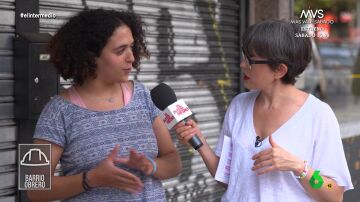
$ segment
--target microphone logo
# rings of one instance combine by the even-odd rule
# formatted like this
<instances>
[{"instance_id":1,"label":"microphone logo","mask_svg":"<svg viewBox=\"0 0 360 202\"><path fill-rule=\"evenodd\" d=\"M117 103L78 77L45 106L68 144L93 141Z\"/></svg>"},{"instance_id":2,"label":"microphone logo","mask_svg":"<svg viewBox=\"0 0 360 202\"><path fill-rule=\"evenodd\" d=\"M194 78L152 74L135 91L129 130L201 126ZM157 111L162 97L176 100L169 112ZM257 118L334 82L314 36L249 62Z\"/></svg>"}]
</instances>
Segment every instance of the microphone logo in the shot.
<instances>
[{"instance_id":1,"label":"microphone logo","mask_svg":"<svg viewBox=\"0 0 360 202\"><path fill-rule=\"evenodd\" d=\"M174 103L170 105L161 112L163 113L160 113L160 116L163 121L166 125L169 130L173 128L177 123L183 120L192 114L191 110L187 106L183 100L179 100Z\"/></svg>"},{"instance_id":2,"label":"microphone logo","mask_svg":"<svg viewBox=\"0 0 360 202\"><path fill-rule=\"evenodd\" d=\"M169 124L174 120L174 116L170 116L168 113L164 113L165 118L164 116L163 122L167 123L165 124Z\"/></svg>"},{"instance_id":3,"label":"microphone logo","mask_svg":"<svg viewBox=\"0 0 360 202\"><path fill-rule=\"evenodd\" d=\"M178 104L177 103L176 108L173 112L175 114L179 115L179 116L187 112L188 110L189 112L189 108L188 107L184 108L184 107Z\"/></svg>"}]
</instances>

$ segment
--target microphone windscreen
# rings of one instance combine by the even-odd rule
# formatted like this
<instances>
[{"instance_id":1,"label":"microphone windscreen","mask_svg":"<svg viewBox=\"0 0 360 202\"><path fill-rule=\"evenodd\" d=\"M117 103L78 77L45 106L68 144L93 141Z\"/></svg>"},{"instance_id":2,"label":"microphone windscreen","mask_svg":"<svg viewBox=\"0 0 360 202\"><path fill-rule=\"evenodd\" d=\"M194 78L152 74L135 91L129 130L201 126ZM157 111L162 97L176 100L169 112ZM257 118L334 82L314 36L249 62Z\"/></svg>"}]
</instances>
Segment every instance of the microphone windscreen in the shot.
<instances>
[{"instance_id":1,"label":"microphone windscreen","mask_svg":"<svg viewBox=\"0 0 360 202\"><path fill-rule=\"evenodd\" d=\"M177 101L177 98L175 93L172 89L171 87L164 83L160 83L160 84L153 88L150 92L151 98L154 103L156 106L158 108L163 111L166 108Z\"/></svg>"}]
</instances>

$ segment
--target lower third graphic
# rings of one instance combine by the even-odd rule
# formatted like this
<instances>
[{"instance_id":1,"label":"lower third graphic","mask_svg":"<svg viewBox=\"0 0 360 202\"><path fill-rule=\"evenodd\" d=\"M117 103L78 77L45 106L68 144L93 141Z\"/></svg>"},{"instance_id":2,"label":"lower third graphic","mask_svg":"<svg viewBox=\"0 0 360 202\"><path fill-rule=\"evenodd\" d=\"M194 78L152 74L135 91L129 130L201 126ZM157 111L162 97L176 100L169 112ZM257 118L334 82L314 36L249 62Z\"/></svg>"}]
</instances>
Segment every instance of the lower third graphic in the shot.
<instances>
[{"instance_id":1,"label":"lower third graphic","mask_svg":"<svg viewBox=\"0 0 360 202\"><path fill-rule=\"evenodd\" d=\"M19 144L19 161L18 166L19 164L18 182L19 182L18 186L19 190L51 190L51 144Z\"/></svg>"}]
</instances>

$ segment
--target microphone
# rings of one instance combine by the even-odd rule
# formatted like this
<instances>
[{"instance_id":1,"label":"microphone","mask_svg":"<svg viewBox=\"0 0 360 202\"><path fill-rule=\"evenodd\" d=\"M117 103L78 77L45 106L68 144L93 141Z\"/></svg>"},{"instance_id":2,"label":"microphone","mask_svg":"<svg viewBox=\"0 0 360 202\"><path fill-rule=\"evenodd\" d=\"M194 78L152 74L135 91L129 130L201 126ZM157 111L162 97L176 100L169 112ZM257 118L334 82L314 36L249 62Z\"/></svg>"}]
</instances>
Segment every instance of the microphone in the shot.
<instances>
[{"instance_id":1,"label":"microphone","mask_svg":"<svg viewBox=\"0 0 360 202\"><path fill-rule=\"evenodd\" d=\"M166 125L169 130L173 128L175 125L181 121L185 122L186 118L190 116L192 113L188 107L183 100L177 100L176 94L171 87L164 83L160 83L160 84L153 88L150 92L151 98L156 107L160 109L163 112L159 114L161 118ZM188 141L192 147L197 151L203 144L200 139L196 134Z\"/></svg>"},{"instance_id":2,"label":"microphone","mask_svg":"<svg viewBox=\"0 0 360 202\"><path fill-rule=\"evenodd\" d=\"M255 145L255 147L260 147L262 144L262 138L261 140L260 136L256 136Z\"/></svg>"}]
</instances>

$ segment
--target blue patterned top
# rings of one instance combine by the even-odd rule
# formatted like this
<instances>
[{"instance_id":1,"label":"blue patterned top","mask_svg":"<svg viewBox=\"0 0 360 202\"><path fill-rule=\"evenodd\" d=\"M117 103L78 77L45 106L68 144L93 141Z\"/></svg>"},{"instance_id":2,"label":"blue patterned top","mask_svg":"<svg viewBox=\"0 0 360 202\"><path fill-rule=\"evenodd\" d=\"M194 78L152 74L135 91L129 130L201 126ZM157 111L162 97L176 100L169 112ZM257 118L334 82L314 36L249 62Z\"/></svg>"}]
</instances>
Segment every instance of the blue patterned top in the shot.
<instances>
[{"instance_id":1,"label":"blue patterned top","mask_svg":"<svg viewBox=\"0 0 360 202\"><path fill-rule=\"evenodd\" d=\"M41 114L36 127L34 138L46 140L61 146L64 150L60 160L61 165L64 175L72 175L87 171L97 166L110 152L114 148L116 144L120 144L119 156L128 156L130 147L152 158L156 158L158 154L158 148L156 138L152 128L152 124L159 112L151 100L149 92L144 85L134 80L134 91L130 102L126 105L119 109L107 111L95 111L83 108L75 105L58 95L48 102ZM139 171L128 168L122 164L117 166L129 171L137 176L143 181L144 187L141 193L134 195L114 188L102 187L83 192L74 197L67 199L69 201L166 201L163 187L160 180L150 176L145 176Z\"/></svg>"}]
</instances>

